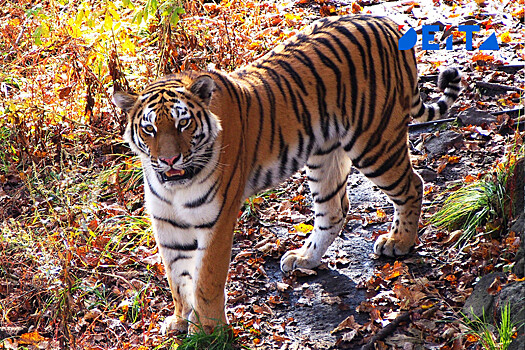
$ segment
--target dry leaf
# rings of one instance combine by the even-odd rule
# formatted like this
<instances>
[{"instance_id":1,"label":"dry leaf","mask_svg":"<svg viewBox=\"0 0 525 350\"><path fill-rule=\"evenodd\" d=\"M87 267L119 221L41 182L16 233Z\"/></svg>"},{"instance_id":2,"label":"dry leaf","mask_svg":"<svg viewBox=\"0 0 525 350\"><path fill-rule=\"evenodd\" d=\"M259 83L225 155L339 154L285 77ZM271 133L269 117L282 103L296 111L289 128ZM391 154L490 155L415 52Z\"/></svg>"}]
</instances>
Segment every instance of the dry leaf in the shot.
<instances>
[{"instance_id":1,"label":"dry leaf","mask_svg":"<svg viewBox=\"0 0 525 350\"><path fill-rule=\"evenodd\" d=\"M356 322L354 317L355 316L351 315L348 317L339 324L335 329L331 331L331 335L332 334L345 330L350 329L355 330L353 329L358 329L362 326Z\"/></svg>"},{"instance_id":2,"label":"dry leaf","mask_svg":"<svg viewBox=\"0 0 525 350\"><path fill-rule=\"evenodd\" d=\"M449 234L446 240L441 243L443 244L452 244L458 241L458 240L461 236L463 234L463 230L456 230L450 233Z\"/></svg>"},{"instance_id":3,"label":"dry leaf","mask_svg":"<svg viewBox=\"0 0 525 350\"><path fill-rule=\"evenodd\" d=\"M301 268L296 268L296 269L292 271L292 275L299 277L312 276L318 275L316 274L318 273L314 270Z\"/></svg>"},{"instance_id":4,"label":"dry leaf","mask_svg":"<svg viewBox=\"0 0 525 350\"><path fill-rule=\"evenodd\" d=\"M37 332L39 331L33 331L33 332L22 334L18 340L19 344L28 345L37 345L46 339Z\"/></svg>"},{"instance_id":5,"label":"dry leaf","mask_svg":"<svg viewBox=\"0 0 525 350\"><path fill-rule=\"evenodd\" d=\"M496 277L493 282L487 290L487 291L490 295L494 295L498 294L501 290L502 283L499 277Z\"/></svg>"}]
</instances>

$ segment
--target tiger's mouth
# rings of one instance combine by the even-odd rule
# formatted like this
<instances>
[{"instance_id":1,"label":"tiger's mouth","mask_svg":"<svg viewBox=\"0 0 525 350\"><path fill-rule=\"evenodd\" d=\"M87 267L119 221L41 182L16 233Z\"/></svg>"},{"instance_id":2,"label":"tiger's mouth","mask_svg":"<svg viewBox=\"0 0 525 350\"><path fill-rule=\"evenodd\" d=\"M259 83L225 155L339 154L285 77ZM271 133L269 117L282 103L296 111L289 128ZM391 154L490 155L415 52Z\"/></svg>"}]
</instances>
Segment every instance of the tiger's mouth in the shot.
<instances>
[{"instance_id":1,"label":"tiger's mouth","mask_svg":"<svg viewBox=\"0 0 525 350\"><path fill-rule=\"evenodd\" d=\"M190 179L197 175L201 171L203 167L201 166L189 166L182 169L171 169L165 172L159 172L158 174L161 182L166 183L175 182L179 182L183 180Z\"/></svg>"}]
</instances>

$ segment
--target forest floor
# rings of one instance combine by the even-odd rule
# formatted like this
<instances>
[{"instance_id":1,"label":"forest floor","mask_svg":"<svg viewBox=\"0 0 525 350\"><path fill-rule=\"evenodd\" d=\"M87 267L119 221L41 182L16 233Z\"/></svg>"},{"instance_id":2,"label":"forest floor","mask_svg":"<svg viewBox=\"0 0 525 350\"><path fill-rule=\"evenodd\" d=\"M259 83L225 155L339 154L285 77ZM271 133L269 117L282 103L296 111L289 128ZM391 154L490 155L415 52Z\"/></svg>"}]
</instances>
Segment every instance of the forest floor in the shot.
<instances>
[{"instance_id":1,"label":"forest floor","mask_svg":"<svg viewBox=\"0 0 525 350\"><path fill-rule=\"evenodd\" d=\"M160 334L163 319L172 313L171 297L143 204L143 190L139 164L121 138L125 119L110 102L112 88L130 87L137 90L164 73L210 67L230 71L252 61L312 21L323 16L358 13L385 15L418 31L422 24L452 25L455 50L444 50L445 30L438 33L442 50L421 51L421 40L416 45L422 92L431 100L439 96L435 83L439 67L460 66L464 75L464 91L449 115L449 122L410 127L409 137L414 166L425 180L423 213L420 223L420 242L409 256L398 260L373 257L372 248L375 237L388 231L394 210L382 192L356 171L347 180L351 206L347 223L316 271L303 270L286 277L278 270L281 254L301 245L313 225L311 199L304 170L279 187L249 198L239 213L227 290L227 315L241 343L252 349L359 349L394 321L398 326L374 343L377 349L480 349L479 341L462 327L460 311L480 277L495 270L505 273L500 285L519 279L510 271L521 239L508 229L518 214L510 212L479 225L473 238L458 245L458 231L439 229L428 223L450 194L463 186L509 170L515 159L523 155L524 25L523 1L343 1L315 0L255 2L245 0L215 3L186 2L183 14L172 1L164 2L174 16L170 26L160 10L147 15L143 1L127 1L0 1L0 349L74 348L91 349L175 349L180 341ZM465 35L454 30L461 24L480 25L480 31L474 34L473 51L465 50ZM481 51L476 48L494 32L498 40L499 51Z\"/></svg>"}]
</instances>

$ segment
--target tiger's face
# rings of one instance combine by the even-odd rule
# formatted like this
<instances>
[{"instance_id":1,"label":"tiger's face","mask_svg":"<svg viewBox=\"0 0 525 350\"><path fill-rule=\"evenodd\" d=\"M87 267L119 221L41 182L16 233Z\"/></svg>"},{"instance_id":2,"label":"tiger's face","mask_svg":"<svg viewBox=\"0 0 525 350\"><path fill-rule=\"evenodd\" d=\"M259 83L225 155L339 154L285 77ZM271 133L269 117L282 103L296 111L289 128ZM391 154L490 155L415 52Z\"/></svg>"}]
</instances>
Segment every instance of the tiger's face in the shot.
<instances>
[{"instance_id":1,"label":"tiger's face","mask_svg":"<svg viewBox=\"0 0 525 350\"><path fill-rule=\"evenodd\" d=\"M134 152L141 156L144 166L150 166L154 171L160 183L167 187L172 187L186 185L209 164L214 154L214 142L221 128L219 120L209 110L209 104L214 87L214 81L208 76L201 76L195 79L191 79L185 76L180 77L172 76L160 80L147 87L140 95L136 96L120 92L114 93L114 102L123 110L128 113L128 125L124 136Z\"/></svg>"}]
</instances>

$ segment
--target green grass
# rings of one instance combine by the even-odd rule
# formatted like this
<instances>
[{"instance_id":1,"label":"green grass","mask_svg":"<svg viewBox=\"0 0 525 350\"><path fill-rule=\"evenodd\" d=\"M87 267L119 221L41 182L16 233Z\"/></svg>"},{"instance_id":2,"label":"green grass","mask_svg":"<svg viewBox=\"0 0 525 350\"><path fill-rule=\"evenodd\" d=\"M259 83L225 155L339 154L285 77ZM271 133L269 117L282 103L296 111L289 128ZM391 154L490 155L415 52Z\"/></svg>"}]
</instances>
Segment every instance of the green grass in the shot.
<instances>
[{"instance_id":1,"label":"green grass","mask_svg":"<svg viewBox=\"0 0 525 350\"><path fill-rule=\"evenodd\" d=\"M9 168L14 161L18 161L18 158L16 156L16 151L10 143L11 135L11 131L8 127L4 126L0 126L0 173L7 173Z\"/></svg>"},{"instance_id":2,"label":"green grass","mask_svg":"<svg viewBox=\"0 0 525 350\"><path fill-rule=\"evenodd\" d=\"M519 326L512 322L511 317L511 308L510 304L505 304L501 310L501 320L494 325L487 322L484 310L482 318L474 315L473 319L471 319L466 315L462 314L461 324L467 329L466 334L474 337L484 350L506 350L511 343Z\"/></svg>"},{"instance_id":3,"label":"green grass","mask_svg":"<svg viewBox=\"0 0 525 350\"><path fill-rule=\"evenodd\" d=\"M460 229L464 231L456 244L462 246L477 234L477 228L484 226L492 218L501 218L504 209L505 195L504 188L499 184L489 181L484 180L482 181L473 183L461 188L455 192L446 199L442 208L430 219L431 223L441 229L455 230Z\"/></svg>"},{"instance_id":4,"label":"green grass","mask_svg":"<svg viewBox=\"0 0 525 350\"><path fill-rule=\"evenodd\" d=\"M198 330L192 334L182 337L182 343L178 346L177 350L227 350L250 349L245 346L239 344L238 340L230 326L224 324L216 326L211 334L208 334L200 324L196 323L194 324Z\"/></svg>"},{"instance_id":5,"label":"green grass","mask_svg":"<svg viewBox=\"0 0 525 350\"><path fill-rule=\"evenodd\" d=\"M483 179L466 185L450 195L444 202L442 208L431 217L430 222L439 229L452 231L459 229L463 231L455 246L464 247L474 236L492 233L506 229L510 219L515 216L511 198L513 194L513 189L509 188L509 181L514 174L516 159L523 153L523 149L516 149L505 163L500 164L493 173L486 175Z\"/></svg>"}]
</instances>

